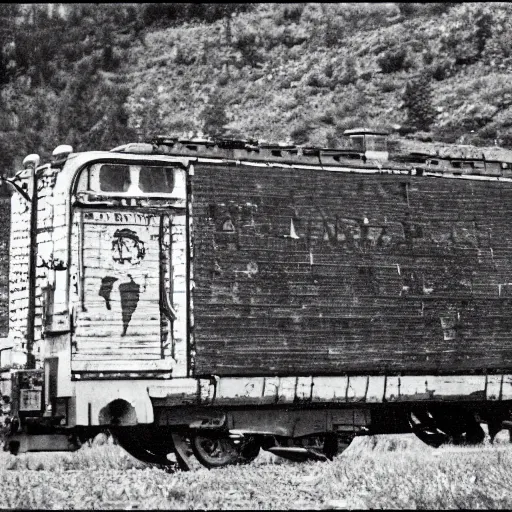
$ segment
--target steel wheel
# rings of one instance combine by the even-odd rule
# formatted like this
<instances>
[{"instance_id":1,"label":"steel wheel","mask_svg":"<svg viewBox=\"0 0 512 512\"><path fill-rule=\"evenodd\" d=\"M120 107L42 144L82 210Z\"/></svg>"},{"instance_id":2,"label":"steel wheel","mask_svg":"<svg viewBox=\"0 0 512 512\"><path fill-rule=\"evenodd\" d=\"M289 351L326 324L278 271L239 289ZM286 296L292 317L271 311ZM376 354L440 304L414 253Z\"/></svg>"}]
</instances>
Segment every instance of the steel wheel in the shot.
<instances>
[{"instance_id":1,"label":"steel wheel","mask_svg":"<svg viewBox=\"0 0 512 512\"><path fill-rule=\"evenodd\" d=\"M191 440L191 446L194 454L200 463L209 468L215 468L235 464L239 461L239 447L235 445L232 439L228 437L216 437L196 435Z\"/></svg>"}]
</instances>

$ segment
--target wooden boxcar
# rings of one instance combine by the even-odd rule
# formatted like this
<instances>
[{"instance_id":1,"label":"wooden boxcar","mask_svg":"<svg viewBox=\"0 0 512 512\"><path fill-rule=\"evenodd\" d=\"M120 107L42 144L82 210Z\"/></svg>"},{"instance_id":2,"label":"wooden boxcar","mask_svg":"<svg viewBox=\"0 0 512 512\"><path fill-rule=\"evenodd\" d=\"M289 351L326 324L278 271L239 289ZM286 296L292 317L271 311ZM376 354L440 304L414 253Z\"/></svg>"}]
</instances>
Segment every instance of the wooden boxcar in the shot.
<instances>
[{"instance_id":1,"label":"wooden boxcar","mask_svg":"<svg viewBox=\"0 0 512 512\"><path fill-rule=\"evenodd\" d=\"M11 452L76 448L83 439L107 427L130 453L145 461L169 465L168 453L175 451L178 462L186 469L190 450L208 467L252 460L262 448L289 458L330 458L356 435L412 431L433 446L446 441L480 443L485 435L479 423L487 421L492 438L509 419L512 396L512 169L508 161L415 154L389 160L382 134L357 129L348 134L353 145L339 150L260 144L253 141L180 140L160 137L148 144L128 144L108 152L60 153L49 165L28 167L13 180L21 190L38 189L37 195L13 194L10 245L9 343L28 354L31 368L14 374L13 409L6 446Z\"/></svg>"}]
</instances>

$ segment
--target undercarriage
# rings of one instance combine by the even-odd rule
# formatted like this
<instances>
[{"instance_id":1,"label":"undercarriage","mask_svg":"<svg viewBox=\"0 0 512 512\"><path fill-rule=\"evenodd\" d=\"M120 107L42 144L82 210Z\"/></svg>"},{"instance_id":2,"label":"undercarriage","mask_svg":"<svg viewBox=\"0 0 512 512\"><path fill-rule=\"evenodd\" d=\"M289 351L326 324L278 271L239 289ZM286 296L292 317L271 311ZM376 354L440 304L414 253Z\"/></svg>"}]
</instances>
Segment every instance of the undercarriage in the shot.
<instances>
[{"instance_id":1,"label":"undercarriage","mask_svg":"<svg viewBox=\"0 0 512 512\"><path fill-rule=\"evenodd\" d=\"M191 470L193 457L208 469L231 465L251 463L263 451L297 462L309 460L328 461L343 452L357 436L414 433L421 441L434 448L445 444L464 445L476 445L483 442L486 434L481 424L486 423L491 443L501 429L512 430L511 411L509 403L493 404L459 402L451 404L443 403L419 404L379 404L344 407L335 407L241 408L219 408L195 407L155 408L155 422L151 424L117 425L115 416L106 428L120 446L138 460L173 471L177 468ZM58 418L8 417L4 427L4 450L14 454L35 451L71 451L79 449L87 440L106 430L105 427L67 427L59 425Z\"/></svg>"}]
</instances>

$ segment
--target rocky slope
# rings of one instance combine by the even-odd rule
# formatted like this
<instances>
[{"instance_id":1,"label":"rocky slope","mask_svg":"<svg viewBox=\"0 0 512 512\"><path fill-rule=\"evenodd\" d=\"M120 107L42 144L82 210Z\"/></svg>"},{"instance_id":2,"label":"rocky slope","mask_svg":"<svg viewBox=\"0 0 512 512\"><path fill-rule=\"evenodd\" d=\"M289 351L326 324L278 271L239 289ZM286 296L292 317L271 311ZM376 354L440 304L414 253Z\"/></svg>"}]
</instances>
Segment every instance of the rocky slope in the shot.
<instances>
[{"instance_id":1,"label":"rocky slope","mask_svg":"<svg viewBox=\"0 0 512 512\"><path fill-rule=\"evenodd\" d=\"M361 125L382 127L420 140L509 146L512 141L510 121L512 110L512 62L506 21L512 11L512 6L506 3L480 4L433 4L409 8L401 4L258 4L254 11L233 16L227 29L225 19L211 24L198 23L147 31L144 44L139 42L132 47L124 67L130 90L128 101L131 122L142 138L154 133L179 134L190 131L207 131L212 122L202 116L208 103L220 104L227 121L225 131L236 136L250 136L267 140L335 146L344 129ZM433 114L433 123L428 127L408 126L409 111L403 100L406 85L422 75L427 75L430 91L425 92Z\"/></svg>"}]
</instances>

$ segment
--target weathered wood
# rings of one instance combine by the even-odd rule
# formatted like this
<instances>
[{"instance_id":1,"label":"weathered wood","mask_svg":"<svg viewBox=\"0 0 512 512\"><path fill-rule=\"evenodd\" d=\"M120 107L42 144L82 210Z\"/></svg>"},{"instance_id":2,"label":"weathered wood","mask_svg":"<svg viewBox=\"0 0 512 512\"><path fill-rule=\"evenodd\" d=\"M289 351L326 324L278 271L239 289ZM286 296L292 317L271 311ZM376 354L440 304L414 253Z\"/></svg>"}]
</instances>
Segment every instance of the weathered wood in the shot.
<instances>
[{"instance_id":1,"label":"weathered wood","mask_svg":"<svg viewBox=\"0 0 512 512\"><path fill-rule=\"evenodd\" d=\"M115 368L115 361L129 360L138 361L162 359L170 352L168 336L169 331L168 322L162 318L159 299L160 279L160 228L161 218L160 214L107 211L88 211L83 213L83 237L80 246L74 249L80 251L81 261L81 300L76 317L72 356L73 361L112 361Z\"/></svg>"},{"instance_id":2,"label":"weathered wood","mask_svg":"<svg viewBox=\"0 0 512 512\"><path fill-rule=\"evenodd\" d=\"M102 338L109 339L114 338L120 343L118 336L123 326L121 323L111 326L98 326L97 323L92 323L89 327L82 325L77 327L75 340L89 343L88 338L101 341ZM159 340L161 323L159 322L151 325L147 323L131 324L130 335L129 337L125 335L124 338L128 338L130 339L139 337L143 339L153 340L152 342L161 345Z\"/></svg>"},{"instance_id":3,"label":"weathered wood","mask_svg":"<svg viewBox=\"0 0 512 512\"><path fill-rule=\"evenodd\" d=\"M126 350L124 353L122 350L108 350L104 349L97 352L88 351L86 354L77 353L73 354L73 361L115 361L116 363L123 360L130 361L138 361L161 360L160 353L160 347L158 347L154 350L143 349L145 350L143 351Z\"/></svg>"},{"instance_id":4,"label":"weathered wood","mask_svg":"<svg viewBox=\"0 0 512 512\"><path fill-rule=\"evenodd\" d=\"M172 371L174 365L172 360L170 358L166 359L142 360L137 359L115 360L110 359L102 361L92 361L88 360L82 361L72 360L71 365L71 370L74 372L100 372L127 371L131 372L156 371Z\"/></svg>"},{"instance_id":5,"label":"weathered wood","mask_svg":"<svg viewBox=\"0 0 512 512\"><path fill-rule=\"evenodd\" d=\"M9 325L9 283L8 279L9 263L9 243L10 233L8 220L10 217L10 197L6 192L5 187L0 187L0 218L2 221L0 224L0 338L7 337Z\"/></svg>"},{"instance_id":6,"label":"weathered wood","mask_svg":"<svg viewBox=\"0 0 512 512\"><path fill-rule=\"evenodd\" d=\"M512 253L512 184L508 182L424 176L350 174L302 170L254 168L197 164L192 179L192 212L194 329L192 333L195 375L285 375L383 372L444 373L512 368L512 268L510 264Z\"/></svg>"}]
</instances>

